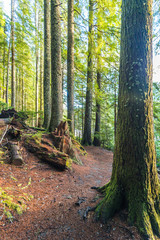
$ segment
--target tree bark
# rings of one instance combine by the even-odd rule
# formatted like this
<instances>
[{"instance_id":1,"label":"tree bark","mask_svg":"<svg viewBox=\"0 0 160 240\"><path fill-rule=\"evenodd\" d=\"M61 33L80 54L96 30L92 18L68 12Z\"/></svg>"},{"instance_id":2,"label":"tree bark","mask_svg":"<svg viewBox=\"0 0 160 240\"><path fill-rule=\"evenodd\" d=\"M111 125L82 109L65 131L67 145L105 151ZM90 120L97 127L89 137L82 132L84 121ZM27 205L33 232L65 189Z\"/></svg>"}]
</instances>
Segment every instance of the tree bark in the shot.
<instances>
[{"instance_id":1,"label":"tree bark","mask_svg":"<svg viewBox=\"0 0 160 240\"><path fill-rule=\"evenodd\" d=\"M101 145L100 136L100 116L101 108L100 103L98 97L96 99L96 120L95 127L94 138L93 145L95 146L99 146ZM98 69L97 76L97 81L98 91L98 95L100 94L101 84L101 73Z\"/></svg>"},{"instance_id":2,"label":"tree bark","mask_svg":"<svg viewBox=\"0 0 160 240\"><path fill-rule=\"evenodd\" d=\"M61 57L61 32L60 11L60 4L59 0L52 0L51 3L51 65L52 67L51 76L52 90L51 88L52 104L51 118L49 130L52 131L57 127L62 119L63 108L62 93L62 78Z\"/></svg>"},{"instance_id":3,"label":"tree bark","mask_svg":"<svg viewBox=\"0 0 160 240\"><path fill-rule=\"evenodd\" d=\"M43 124L43 108L44 110L43 103L43 47L41 43L40 52L40 82L39 91L39 95L40 103L39 101L40 109L39 107L40 112L38 122L38 127L41 128Z\"/></svg>"},{"instance_id":4,"label":"tree bark","mask_svg":"<svg viewBox=\"0 0 160 240\"><path fill-rule=\"evenodd\" d=\"M22 65L22 84L21 86L22 92L21 91L22 96L21 94L22 106L22 111L24 111L24 68Z\"/></svg>"},{"instance_id":5,"label":"tree bark","mask_svg":"<svg viewBox=\"0 0 160 240\"><path fill-rule=\"evenodd\" d=\"M85 113L85 117L84 130L82 143L85 145L90 145L92 144L91 131L92 112L92 98L93 80L93 1L91 0L89 0L89 25L88 44L88 60L87 79L87 83L86 98Z\"/></svg>"},{"instance_id":6,"label":"tree bark","mask_svg":"<svg viewBox=\"0 0 160 240\"><path fill-rule=\"evenodd\" d=\"M74 132L74 0L68 0L68 37L67 56L67 112L68 116L67 117L69 121L68 123L69 123L70 130L73 134Z\"/></svg>"},{"instance_id":7,"label":"tree bark","mask_svg":"<svg viewBox=\"0 0 160 240\"><path fill-rule=\"evenodd\" d=\"M6 36L4 36L3 45L4 49L3 47L3 93L2 97L4 100L5 102L5 92L6 78ZM6 32L6 26L4 26L4 35Z\"/></svg>"},{"instance_id":8,"label":"tree bark","mask_svg":"<svg viewBox=\"0 0 160 240\"><path fill-rule=\"evenodd\" d=\"M14 109L15 105L15 46L14 31L14 26L15 22L14 24L15 7L15 0L11 0L11 34L12 50L12 65L11 80L11 105Z\"/></svg>"},{"instance_id":9,"label":"tree bark","mask_svg":"<svg viewBox=\"0 0 160 240\"><path fill-rule=\"evenodd\" d=\"M83 83L82 85L82 134L83 136L84 128L84 94Z\"/></svg>"},{"instance_id":10,"label":"tree bark","mask_svg":"<svg viewBox=\"0 0 160 240\"><path fill-rule=\"evenodd\" d=\"M37 4L37 0L35 0L35 36L36 40L35 44L36 58L36 77L35 92L35 104L36 120L35 125L38 126L38 96L39 94L38 95L39 90L38 92L39 80L39 45L38 41L39 41L38 37L39 27L39 13ZM38 15L37 13L38 10ZM38 21L37 19L38 17Z\"/></svg>"},{"instance_id":11,"label":"tree bark","mask_svg":"<svg viewBox=\"0 0 160 240\"><path fill-rule=\"evenodd\" d=\"M66 154L61 152L50 147L49 149L48 145L46 148L45 144L38 143L33 139L27 139L24 143L24 145L27 149L29 151L35 155L36 156L43 161L51 163L53 166L59 169L64 170L67 168L67 159L70 157Z\"/></svg>"},{"instance_id":12,"label":"tree bark","mask_svg":"<svg viewBox=\"0 0 160 240\"><path fill-rule=\"evenodd\" d=\"M154 142L153 126L152 91L152 0L145 0L141 1L131 0L122 0L122 18L121 41L120 68L119 90L118 107L118 113L116 141L113 168L111 180L108 184L101 189L105 191L105 198L101 201L96 210L97 216L105 221L120 209L126 207L128 210L128 219L130 224L135 224L138 228L144 239L155 239L154 234L160 237L160 197L159 182L156 167L156 158Z\"/></svg>"},{"instance_id":13,"label":"tree bark","mask_svg":"<svg viewBox=\"0 0 160 240\"><path fill-rule=\"evenodd\" d=\"M51 20L50 13L50 0L44 0L44 86L44 120L43 127L47 129L49 126L51 114L51 92L50 88L51 70L51 46L50 39L51 41L50 28L50 18Z\"/></svg>"},{"instance_id":14,"label":"tree bark","mask_svg":"<svg viewBox=\"0 0 160 240\"><path fill-rule=\"evenodd\" d=\"M11 35L10 38L8 48L7 64L7 70L6 85L6 103L8 107L8 92L9 80L9 76L10 62L10 55L11 41Z\"/></svg>"},{"instance_id":15,"label":"tree bark","mask_svg":"<svg viewBox=\"0 0 160 240\"><path fill-rule=\"evenodd\" d=\"M21 81L21 77L22 73L21 75L21 70L19 70L18 83L18 87L19 85L18 89L19 93L17 97L18 97L18 104L20 110L21 108L21 88L22 86Z\"/></svg>"},{"instance_id":16,"label":"tree bark","mask_svg":"<svg viewBox=\"0 0 160 240\"><path fill-rule=\"evenodd\" d=\"M100 24L98 19L97 21L98 30L97 35L97 45L98 49L97 54L97 83L96 92L97 90L96 99L96 120L95 127L94 138L93 145L98 146L102 145L101 144L100 139L100 130L101 112L100 100L101 82L101 50L101 45L102 39L101 35L102 35L100 31ZM98 15L100 14L99 12Z\"/></svg>"},{"instance_id":17,"label":"tree bark","mask_svg":"<svg viewBox=\"0 0 160 240\"><path fill-rule=\"evenodd\" d=\"M16 94L16 99L15 104L17 111L19 111L18 98L19 90L18 92L18 88L19 76L18 78L19 73L18 75L19 70L20 69L16 68L16 88L15 86Z\"/></svg>"},{"instance_id":18,"label":"tree bark","mask_svg":"<svg viewBox=\"0 0 160 240\"><path fill-rule=\"evenodd\" d=\"M114 93L114 141L115 143L116 135L117 121L117 85L116 78L115 76L115 80Z\"/></svg>"}]
</instances>

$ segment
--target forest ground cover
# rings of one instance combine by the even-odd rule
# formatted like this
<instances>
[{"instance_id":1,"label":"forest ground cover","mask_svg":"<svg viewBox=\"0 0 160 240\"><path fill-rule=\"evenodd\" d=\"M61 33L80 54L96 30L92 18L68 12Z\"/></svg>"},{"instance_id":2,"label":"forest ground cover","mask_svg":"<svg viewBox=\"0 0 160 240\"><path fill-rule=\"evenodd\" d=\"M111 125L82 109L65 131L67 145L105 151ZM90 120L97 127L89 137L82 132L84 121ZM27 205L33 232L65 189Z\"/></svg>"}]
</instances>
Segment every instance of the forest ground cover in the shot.
<instances>
[{"instance_id":1,"label":"forest ground cover","mask_svg":"<svg viewBox=\"0 0 160 240\"><path fill-rule=\"evenodd\" d=\"M99 147L94 147L90 146L86 147L87 155L80 157L83 163L82 167L73 163L72 170L60 171L56 170L51 166L42 162L22 147L21 150L26 165L22 167L18 167L6 164L0 164L1 186L3 189L7 188L10 194L25 196L34 196L30 200L25 202L27 209L22 215L13 214L14 217L11 221L4 216L1 218L0 224L1 240L54 240L78 240L82 239L89 240L97 240L110 239L114 240L133 239L139 240L140 238L135 227L128 226L126 221L127 215L125 211L121 212L106 224L94 221L93 212L89 212L87 218L84 220L84 214L87 207L94 207L100 199L100 197L96 190L90 188L94 186L102 186L110 180L112 169L112 162L113 156L112 152L106 150ZM79 206L75 205L78 201L82 202Z\"/></svg>"}]
</instances>

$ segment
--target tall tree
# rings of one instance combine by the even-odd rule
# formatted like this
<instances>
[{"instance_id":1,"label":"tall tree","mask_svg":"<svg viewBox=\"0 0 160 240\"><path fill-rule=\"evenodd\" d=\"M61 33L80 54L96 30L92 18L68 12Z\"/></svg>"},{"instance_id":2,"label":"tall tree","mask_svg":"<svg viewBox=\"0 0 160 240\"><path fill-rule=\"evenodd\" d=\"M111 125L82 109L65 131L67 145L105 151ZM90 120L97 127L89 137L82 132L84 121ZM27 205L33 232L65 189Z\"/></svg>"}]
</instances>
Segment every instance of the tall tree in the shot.
<instances>
[{"instance_id":1,"label":"tall tree","mask_svg":"<svg viewBox=\"0 0 160 240\"><path fill-rule=\"evenodd\" d=\"M87 145L87 144L91 145L92 141L91 134L91 129L92 111L92 100L93 82L93 0L89 0L89 25L88 44L88 58L87 77L87 83L86 98L85 113L85 117L84 130L82 143Z\"/></svg>"},{"instance_id":2,"label":"tall tree","mask_svg":"<svg viewBox=\"0 0 160 240\"><path fill-rule=\"evenodd\" d=\"M61 57L61 30L60 9L60 4L59 0L52 0L51 3L51 84L52 108L51 113L50 128L49 126L50 131L54 131L55 129L59 124L62 119L63 112L62 91L62 78Z\"/></svg>"},{"instance_id":3,"label":"tall tree","mask_svg":"<svg viewBox=\"0 0 160 240\"><path fill-rule=\"evenodd\" d=\"M7 44L5 32L6 32L6 24L4 27L4 32L3 47L3 93L2 97L4 101L5 99L5 89L6 81L5 83L6 77L6 46Z\"/></svg>"},{"instance_id":4,"label":"tall tree","mask_svg":"<svg viewBox=\"0 0 160 240\"><path fill-rule=\"evenodd\" d=\"M67 56L67 111L68 115L67 117L69 120L69 124L71 132L74 132L74 0L68 0L68 37Z\"/></svg>"},{"instance_id":5,"label":"tall tree","mask_svg":"<svg viewBox=\"0 0 160 240\"><path fill-rule=\"evenodd\" d=\"M10 37L8 46L8 50L7 63L7 69L6 84L6 103L8 107L8 92L9 80L9 76L10 62L10 55L11 41L11 37Z\"/></svg>"},{"instance_id":6,"label":"tall tree","mask_svg":"<svg viewBox=\"0 0 160 240\"><path fill-rule=\"evenodd\" d=\"M40 52L40 84L39 89L40 87L39 92L40 104L40 108L41 114L42 115L43 110L43 48L41 45ZM41 115L41 118L43 117Z\"/></svg>"},{"instance_id":7,"label":"tall tree","mask_svg":"<svg viewBox=\"0 0 160 240\"><path fill-rule=\"evenodd\" d=\"M39 93L38 89L39 83L39 38L38 33L39 35L39 6L38 8L37 0L35 0L35 39L36 39L35 43L35 47L36 61L36 75L35 92L35 104L36 120L36 126L38 126L38 97Z\"/></svg>"},{"instance_id":8,"label":"tall tree","mask_svg":"<svg viewBox=\"0 0 160 240\"><path fill-rule=\"evenodd\" d=\"M11 106L14 107L15 107L15 45L14 30L15 21L14 17L15 13L15 0L11 0L11 34L12 50L12 66L11 81Z\"/></svg>"},{"instance_id":9,"label":"tall tree","mask_svg":"<svg viewBox=\"0 0 160 240\"><path fill-rule=\"evenodd\" d=\"M50 88L51 70L51 52L50 50L51 46L50 42L51 38L50 33L50 0L44 0L44 81L44 104L44 122L43 124L44 128L48 128L49 127L51 112L51 99Z\"/></svg>"},{"instance_id":10,"label":"tall tree","mask_svg":"<svg viewBox=\"0 0 160 240\"><path fill-rule=\"evenodd\" d=\"M119 87L118 110L118 115L115 150L113 168L111 180L108 184L100 189L105 192L105 198L101 201L96 210L97 216L105 221L120 209L124 207L128 208L128 218L130 223L137 226L144 239L155 239L153 233L160 237L160 197L159 182L156 167L156 160L153 129L152 102L152 0L122 0L122 17L121 40L120 71Z\"/></svg>"},{"instance_id":11,"label":"tall tree","mask_svg":"<svg viewBox=\"0 0 160 240\"><path fill-rule=\"evenodd\" d=\"M95 128L94 139L93 144L96 146L100 146L101 142L100 141L100 122L101 118L100 114L101 110L100 101L101 81L101 76L102 72L101 65L101 58L102 34L100 30L101 30L101 24L100 19L101 21L100 14L101 13L99 4L98 3L98 7L97 24L97 28L98 26L97 33L97 78L96 95L96 119Z\"/></svg>"},{"instance_id":12,"label":"tall tree","mask_svg":"<svg viewBox=\"0 0 160 240\"><path fill-rule=\"evenodd\" d=\"M95 146L99 146L101 145L100 136L100 122L101 118L100 116L101 110L100 101L100 97L101 83L101 79L100 64L99 59L97 59L97 87L96 92L97 90L96 97L96 118L95 127L94 138L93 145Z\"/></svg>"},{"instance_id":13,"label":"tall tree","mask_svg":"<svg viewBox=\"0 0 160 240\"><path fill-rule=\"evenodd\" d=\"M116 82L117 78L116 80L116 75L115 73L115 77L114 90L114 143L116 138L116 134L117 120L117 80Z\"/></svg>"}]
</instances>

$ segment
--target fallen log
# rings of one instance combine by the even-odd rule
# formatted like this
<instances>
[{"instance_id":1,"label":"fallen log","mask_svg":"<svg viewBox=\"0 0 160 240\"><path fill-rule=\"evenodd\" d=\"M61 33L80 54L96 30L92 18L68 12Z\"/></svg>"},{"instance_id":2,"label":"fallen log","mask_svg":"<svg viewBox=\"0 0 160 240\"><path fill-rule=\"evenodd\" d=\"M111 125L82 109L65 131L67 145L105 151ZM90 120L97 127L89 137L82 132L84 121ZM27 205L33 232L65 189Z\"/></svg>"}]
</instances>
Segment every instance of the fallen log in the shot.
<instances>
[{"instance_id":1,"label":"fallen log","mask_svg":"<svg viewBox=\"0 0 160 240\"><path fill-rule=\"evenodd\" d=\"M0 127L4 126L11 123L11 119L9 118L0 118Z\"/></svg>"},{"instance_id":2,"label":"fallen log","mask_svg":"<svg viewBox=\"0 0 160 240\"><path fill-rule=\"evenodd\" d=\"M21 129L22 128L26 129L30 128L25 124L25 119L26 121L28 117L26 113L22 112L18 112L13 108L14 109L3 110L1 111L0 116L0 127L2 123L2 125L4 125L9 124L14 125L19 128Z\"/></svg>"},{"instance_id":3,"label":"fallen log","mask_svg":"<svg viewBox=\"0 0 160 240\"><path fill-rule=\"evenodd\" d=\"M19 119L24 122L28 117L26 113L19 111L21 112L17 112L13 107L12 109L4 110L2 110L0 114L0 118L13 118L13 117L17 119Z\"/></svg>"},{"instance_id":4,"label":"fallen log","mask_svg":"<svg viewBox=\"0 0 160 240\"><path fill-rule=\"evenodd\" d=\"M41 160L52 164L54 167L59 169L62 170L67 169L65 168L70 167L71 163L71 160L68 155L68 154L63 153L47 145L37 141L32 137L31 137L24 140L24 144L25 148L36 156Z\"/></svg>"},{"instance_id":5,"label":"fallen log","mask_svg":"<svg viewBox=\"0 0 160 240\"><path fill-rule=\"evenodd\" d=\"M30 127L28 128L32 129L36 131L40 131L45 132L47 130L43 128L34 127Z\"/></svg>"},{"instance_id":6,"label":"fallen log","mask_svg":"<svg viewBox=\"0 0 160 240\"><path fill-rule=\"evenodd\" d=\"M11 160L11 164L18 166L20 166L24 164L24 162L20 152L19 146L17 142L9 142L8 145L9 151L10 149Z\"/></svg>"}]
</instances>

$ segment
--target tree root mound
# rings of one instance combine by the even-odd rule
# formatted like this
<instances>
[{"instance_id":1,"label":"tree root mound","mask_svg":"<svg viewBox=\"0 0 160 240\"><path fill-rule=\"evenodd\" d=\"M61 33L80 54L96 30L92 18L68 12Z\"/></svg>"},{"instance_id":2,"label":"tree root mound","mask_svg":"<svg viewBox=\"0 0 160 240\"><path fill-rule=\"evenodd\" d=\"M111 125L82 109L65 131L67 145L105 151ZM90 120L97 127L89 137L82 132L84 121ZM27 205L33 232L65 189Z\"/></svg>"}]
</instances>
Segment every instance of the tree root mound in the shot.
<instances>
[{"instance_id":1,"label":"tree root mound","mask_svg":"<svg viewBox=\"0 0 160 240\"><path fill-rule=\"evenodd\" d=\"M132 197L130 202L129 202L125 199L124 190L119 185L112 181L111 180L108 184L103 187L98 189L98 191L100 191L105 194L105 196L100 202L97 206L95 212L96 219L101 221L105 223L111 218L119 211L124 208L128 208L128 221L130 225L135 225L138 229L141 235L144 240L154 240L159 239L160 235L160 216L159 205L154 202L152 198L148 196L144 199L141 200L137 198Z\"/></svg>"}]
</instances>

